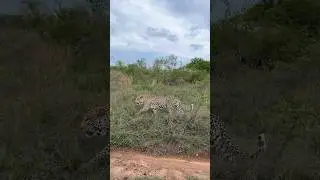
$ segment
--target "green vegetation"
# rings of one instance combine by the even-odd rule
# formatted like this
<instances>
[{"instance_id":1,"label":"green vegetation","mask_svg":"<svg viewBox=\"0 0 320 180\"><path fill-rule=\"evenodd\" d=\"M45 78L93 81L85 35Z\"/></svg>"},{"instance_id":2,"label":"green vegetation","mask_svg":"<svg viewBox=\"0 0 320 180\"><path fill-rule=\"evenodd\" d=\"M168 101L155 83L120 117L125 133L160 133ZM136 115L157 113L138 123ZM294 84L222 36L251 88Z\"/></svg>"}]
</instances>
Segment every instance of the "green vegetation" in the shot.
<instances>
[{"instance_id":1,"label":"green vegetation","mask_svg":"<svg viewBox=\"0 0 320 180\"><path fill-rule=\"evenodd\" d=\"M1 107L0 118L0 179L81 179L77 171L82 162L86 162L104 147L106 142L105 138L85 139L79 129L83 114L90 107L107 104L109 95L106 80L106 67L108 56L105 52L107 45L105 39L109 36L107 25L96 17L100 17L105 20L106 16L97 11L93 13L89 2L86 8L68 8L59 9L51 15L47 15L40 13L32 3L23 16L15 16L3 15L0 36L1 45L0 50ZM95 172L81 175L85 179L106 179L106 172L104 167L102 174ZM91 27L84 29L79 27Z\"/></svg>"},{"instance_id":2,"label":"green vegetation","mask_svg":"<svg viewBox=\"0 0 320 180\"><path fill-rule=\"evenodd\" d=\"M110 139L111 147L123 147L137 149L155 154L182 154L195 153L201 151L209 152L209 114L210 110L209 95L209 72L201 70L205 61L198 58L194 61L182 67L176 67L176 56L169 56L156 59L152 67L147 68L143 60L139 60L133 64L125 65L119 61L115 66L111 67L111 84ZM133 100L138 94L146 92L156 95L172 95L178 98L185 104L190 107L193 103L195 107L195 115L186 117L169 126L168 117L167 113L160 113L154 116L148 113L143 114L139 116L135 116L141 107L136 107ZM126 88L122 88L121 83L117 82L119 79L126 84ZM122 77L118 73L123 73L122 78L113 78L116 77ZM193 70L188 69L191 63ZM133 83L129 87L127 81Z\"/></svg>"},{"instance_id":3,"label":"green vegetation","mask_svg":"<svg viewBox=\"0 0 320 180\"><path fill-rule=\"evenodd\" d=\"M105 7L97 1L89 1L86 5L73 8L61 8L49 14L40 11L39 4L32 1L26 1L26 14L14 16L4 15L0 18L1 27L0 40L2 44L0 48L1 109L0 116L0 179L106 179L108 167L103 167L96 172L88 172L84 174L78 171L79 166L89 160L106 145L106 137L85 138L80 130L80 122L88 108L104 105L109 102L109 81L106 70L109 57L106 53L108 35L108 26L105 22L106 16L103 11ZM129 78L125 85L126 89L116 89L111 96L113 104L111 108L111 142L114 147L128 147L155 150L159 147L166 153L177 153L176 145L181 145L179 151L185 153L209 149L209 123L208 119L209 109L209 73L202 70L197 70L197 65L193 65L191 70L187 68L167 69L174 67L161 58L156 61L154 68L150 69L135 65L119 66L114 67L112 75L119 76L123 73ZM195 118L186 120L176 124L175 129L169 128L165 122L166 115L162 114L151 119L146 115L133 119L132 114L137 111L133 105L133 96L143 90L155 93L175 95L180 98L186 103L194 103L199 110ZM117 88L110 79L111 88ZM134 81L132 87L130 78Z\"/></svg>"},{"instance_id":4,"label":"green vegetation","mask_svg":"<svg viewBox=\"0 0 320 180\"><path fill-rule=\"evenodd\" d=\"M258 133L264 131L270 135L270 142L265 158L262 158L261 163L258 168L265 179L271 179L270 175L280 177L284 179L319 179L315 176L320 170L319 162L320 158L320 128L319 114L320 106L319 88L320 66L319 60L320 44L319 32L320 24L320 3L315 0L284 0L271 6L257 5L247 10L244 14L236 16L228 20L212 25L213 33L212 47L215 54L213 84L211 91L213 112L219 115L230 127L230 131L235 134L240 144L246 149L253 149L248 144L255 145L242 139L251 139L256 137Z\"/></svg>"},{"instance_id":5,"label":"green vegetation","mask_svg":"<svg viewBox=\"0 0 320 180\"><path fill-rule=\"evenodd\" d=\"M188 179L186 180L202 180L200 178L192 176L190 176L186 178Z\"/></svg>"}]
</instances>

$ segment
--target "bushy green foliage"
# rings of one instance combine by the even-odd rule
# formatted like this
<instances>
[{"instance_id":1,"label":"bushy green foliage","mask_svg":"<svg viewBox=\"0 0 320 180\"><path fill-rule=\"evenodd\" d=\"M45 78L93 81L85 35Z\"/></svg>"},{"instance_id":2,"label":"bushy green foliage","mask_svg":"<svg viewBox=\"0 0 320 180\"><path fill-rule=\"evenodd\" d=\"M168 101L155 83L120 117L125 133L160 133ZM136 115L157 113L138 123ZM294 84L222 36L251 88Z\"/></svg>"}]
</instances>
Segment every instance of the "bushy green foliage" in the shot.
<instances>
[{"instance_id":1,"label":"bushy green foliage","mask_svg":"<svg viewBox=\"0 0 320 180\"><path fill-rule=\"evenodd\" d=\"M210 62L204 60L200 58L195 58L191 60L191 62L181 67L177 67L176 57L172 55L156 59L151 67L147 68L146 63L144 59L140 59L135 63L125 65L123 62L119 61L113 66L110 68L119 70L133 77L134 82L144 82L148 79L154 79L160 82L177 81L182 80L189 83L193 83L199 81L205 80L209 76L210 68Z\"/></svg>"},{"instance_id":2,"label":"bushy green foliage","mask_svg":"<svg viewBox=\"0 0 320 180\"><path fill-rule=\"evenodd\" d=\"M240 61L243 65L255 68L262 68L267 67L267 69L272 70L277 63L282 61L289 62L297 61L296 60L297 55L303 53L305 46L310 40L310 35L317 35L318 33L320 19L318 11L319 3L313 0L300 1L292 0L286 0L279 4L277 4L271 8L267 8L262 5L257 5L247 11L242 16L237 16L228 21L222 21L212 26L213 32L213 43L212 41L213 52L217 55L223 53L234 54L230 58Z\"/></svg>"},{"instance_id":3,"label":"bushy green foliage","mask_svg":"<svg viewBox=\"0 0 320 180\"><path fill-rule=\"evenodd\" d=\"M214 30L213 44L215 55L214 75L211 79L214 84L211 88L213 113L220 115L227 123L230 129L243 144L245 149L250 144L248 140L242 140L241 136L248 139L262 131L271 135L266 157L261 160L261 169L263 169L263 177L270 179L275 176L287 179L316 179L320 177L316 173L319 169L317 162L319 158L319 148L315 148L319 145L319 99L317 91L319 91L318 80L320 70L318 61L320 45L319 37L317 33L320 11L316 10L319 1L311 0L302 1L294 0L284 0L281 4L276 4L272 7L265 7L261 5L257 5L249 9L243 14L212 26ZM260 61L270 59L273 67L267 71L258 67Z\"/></svg>"},{"instance_id":4,"label":"bushy green foliage","mask_svg":"<svg viewBox=\"0 0 320 180\"><path fill-rule=\"evenodd\" d=\"M107 179L106 174L108 167L102 167L99 172L94 171L83 174L78 171L79 166L85 163L106 145L105 137L86 139L79 133L80 123L83 119L83 115L89 108L109 104L109 81L106 70L109 58L106 52L109 33L105 15L97 17L96 5L74 8L61 8L51 14L47 14L40 11L36 4L28 4L28 13L9 21L4 17L0 35L0 41L5 43L0 48L0 71L2 103L0 115L0 153L0 179ZM197 71L189 71L175 67L175 58L171 55L171 59L159 58L152 70L146 68L144 60L138 60L136 64L113 67L132 77L136 81L133 88L134 92L128 90L126 95L112 96L120 104L112 115L115 131L112 135L113 145L130 147L137 146L157 150L152 146L171 144L183 144L184 153L209 149L209 128L208 124L209 104L209 92L208 73L200 72L198 74L206 74L205 79L190 74L197 74ZM135 111L132 101L133 96L141 90L148 90L159 93L170 93L182 98L188 103L202 104L200 115L197 122L184 121L171 130L161 116L157 117L154 124L148 123L149 117L134 119L131 113ZM153 87L150 81L154 79L163 81L167 77L178 78L190 75L190 80L183 85L169 86L157 82ZM148 124L150 129L144 127Z\"/></svg>"},{"instance_id":5,"label":"bushy green foliage","mask_svg":"<svg viewBox=\"0 0 320 180\"><path fill-rule=\"evenodd\" d=\"M190 60L192 61L185 66L188 69L194 70L198 70L202 71L201 70L205 71L210 72L210 61L206 61L201 58L194 58Z\"/></svg>"},{"instance_id":6,"label":"bushy green foliage","mask_svg":"<svg viewBox=\"0 0 320 180\"><path fill-rule=\"evenodd\" d=\"M145 151L159 155L173 155L194 153L198 151L203 151L207 152L209 147L209 93L209 81L199 81L193 84L189 83L175 84L173 85L166 83L154 81L147 77L144 81L138 81L134 82L132 88L124 89L117 89L111 93L111 133L110 141L112 147L122 147ZM191 104L194 104L196 110L194 118L190 116L192 112L187 112L183 118L175 120L171 122L167 113L160 112L154 116L148 112L138 116L135 115L141 107L136 107L133 100L137 95L146 92L151 94L165 96L170 95L179 98L187 107L191 108ZM133 79L140 78L137 76L133 76Z\"/></svg>"},{"instance_id":7,"label":"bushy green foliage","mask_svg":"<svg viewBox=\"0 0 320 180\"><path fill-rule=\"evenodd\" d=\"M42 4L38 2L26 1L26 3L28 10L25 15L25 22L28 28L39 33L42 38L49 43L59 46L65 46L71 49L72 53L76 55L77 61L72 63L73 70L85 72L88 68L93 71L102 71L105 69L108 58L106 54L101 54L107 47L107 42L101 41L101 39L108 39L108 28L105 22L106 14L100 13L98 15L102 17L97 17L97 13L93 11L94 5L89 2L85 5L74 8L62 7L50 13L41 11L40 8ZM88 61L95 61L92 66Z\"/></svg>"},{"instance_id":8,"label":"bushy green foliage","mask_svg":"<svg viewBox=\"0 0 320 180\"><path fill-rule=\"evenodd\" d=\"M197 151L203 151L207 152L209 139L209 101L209 72L201 70L190 70L184 67L176 67L175 57L171 56L157 58L150 67L146 67L145 60L141 59L134 63L127 65L119 61L110 69L120 71L133 79L132 87L127 89L112 88L111 95L111 144L112 147L121 147L132 148L149 152L156 154L185 154L194 153ZM179 98L186 106L191 108L191 104L194 104L196 110L194 117L190 117L187 112L187 116L171 123L167 113L161 113L154 115L147 113L137 116L135 115L141 107L137 108L132 100L141 92L147 92L152 94L165 96L170 95ZM114 78L110 81L116 81Z\"/></svg>"},{"instance_id":9,"label":"bushy green foliage","mask_svg":"<svg viewBox=\"0 0 320 180\"><path fill-rule=\"evenodd\" d=\"M300 27L305 28L310 32L308 33L318 33L318 29L320 25L320 14L319 12L320 4L318 1L312 0L302 0L304 1L296 0L291 0L289 1L285 1L280 5L286 13L288 18L290 18L291 22Z\"/></svg>"},{"instance_id":10,"label":"bushy green foliage","mask_svg":"<svg viewBox=\"0 0 320 180\"><path fill-rule=\"evenodd\" d=\"M87 13L82 9L70 9L62 8L51 14L44 14L35 7L28 7L29 13L24 14L17 18L8 17L7 22L1 25L0 41L4 42L0 49L1 77L2 87L0 91L3 96L0 117L1 121L0 126L0 157L0 179L95 179L99 178L106 179L106 171L83 174L79 174L78 169L81 164L86 162L106 145L104 139L98 143L89 145L77 132L84 113L88 108L100 105L105 105L109 96L106 69L107 62L106 41L108 35L105 20L103 26L88 6L87 10L91 13ZM79 52L75 51L78 47Z\"/></svg>"}]
</instances>

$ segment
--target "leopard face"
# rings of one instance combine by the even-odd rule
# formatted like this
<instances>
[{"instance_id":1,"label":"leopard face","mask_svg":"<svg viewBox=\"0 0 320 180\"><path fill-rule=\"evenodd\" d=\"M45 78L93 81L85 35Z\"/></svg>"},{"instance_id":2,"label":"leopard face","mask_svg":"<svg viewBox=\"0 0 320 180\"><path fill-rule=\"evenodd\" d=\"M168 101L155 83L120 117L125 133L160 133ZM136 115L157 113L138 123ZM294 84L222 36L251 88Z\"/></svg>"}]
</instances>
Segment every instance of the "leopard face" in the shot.
<instances>
[{"instance_id":1,"label":"leopard face","mask_svg":"<svg viewBox=\"0 0 320 180\"><path fill-rule=\"evenodd\" d=\"M138 95L135 99L134 101L136 105L140 106L144 105L145 100L146 96L147 95Z\"/></svg>"},{"instance_id":2,"label":"leopard face","mask_svg":"<svg viewBox=\"0 0 320 180\"><path fill-rule=\"evenodd\" d=\"M92 109L86 113L82 122L81 123L81 129L85 134L87 137L98 136L103 136L107 134L109 129L106 107L100 107Z\"/></svg>"}]
</instances>

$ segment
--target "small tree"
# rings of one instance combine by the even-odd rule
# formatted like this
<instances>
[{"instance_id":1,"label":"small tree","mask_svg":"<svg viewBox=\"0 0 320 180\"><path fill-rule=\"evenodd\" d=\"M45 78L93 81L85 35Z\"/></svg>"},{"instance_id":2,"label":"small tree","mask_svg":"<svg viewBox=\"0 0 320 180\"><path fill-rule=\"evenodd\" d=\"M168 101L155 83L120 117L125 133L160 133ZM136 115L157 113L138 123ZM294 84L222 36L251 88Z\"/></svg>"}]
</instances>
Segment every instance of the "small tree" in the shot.
<instances>
[{"instance_id":1,"label":"small tree","mask_svg":"<svg viewBox=\"0 0 320 180\"><path fill-rule=\"evenodd\" d=\"M154 63L153 66L154 70L170 70L174 69L177 65L178 64L177 61L177 56L173 55L169 55L169 56L157 58Z\"/></svg>"},{"instance_id":2,"label":"small tree","mask_svg":"<svg viewBox=\"0 0 320 180\"><path fill-rule=\"evenodd\" d=\"M117 60L116 65L117 67L121 68L125 67L125 63L121 60Z\"/></svg>"},{"instance_id":3,"label":"small tree","mask_svg":"<svg viewBox=\"0 0 320 180\"><path fill-rule=\"evenodd\" d=\"M139 68L144 69L148 68L147 67L146 62L147 61L143 58L139 59L138 59L136 64L137 64Z\"/></svg>"},{"instance_id":4,"label":"small tree","mask_svg":"<svg viewBox=\"0 0 320 180\"><path fill-rule=\"evenodd\" d=\"M197 70L210 72L210 61L205 61L205 60L201 58L196 57L190 60L192 61L185 66L188 69L193 70Z\"/></svg>"}]
</instances>

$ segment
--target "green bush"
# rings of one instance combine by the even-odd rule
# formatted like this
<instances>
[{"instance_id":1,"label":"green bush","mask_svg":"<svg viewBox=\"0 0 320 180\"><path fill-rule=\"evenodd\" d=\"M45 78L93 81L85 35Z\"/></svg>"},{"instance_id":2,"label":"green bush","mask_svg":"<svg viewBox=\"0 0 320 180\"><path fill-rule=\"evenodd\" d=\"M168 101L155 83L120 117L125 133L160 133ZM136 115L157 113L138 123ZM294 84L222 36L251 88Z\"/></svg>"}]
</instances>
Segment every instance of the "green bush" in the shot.
<instances>
[{"instance_id":1,"label":"green bush","mask_svg":"<svg viewBox=\"0 0 320 180\"><path fill-rule=\"evenodd\" d=\"M242 147L250 149L250 139L262 131L270 134L270 139L266 157L259 161L264 172L263 177L270 179L268 175L285 179L318 179L319 145L319 105L320 99L318 78L320 74L319 64L320 40L316 30L319 26L319 8L318 1L312 0L301 1L295 0L286 0L269 8L259 4L251 8L243 14L214 25L213 40L215 56L214 63L215 74L211 79L215 86L211 90L211 97L215 101L211 101L212 113L218 114L226 123L230 132L236 136ZM271 71L265 71L257 67L259 60L271 58L271 62L274 66Z\"/></svg>"},{"instance_id":2,"label":"green bush","mask_svg":"<svg viewBox=\"0 0 320 180\"><path fill-rule=\"evenodd\" d=\"M304 27L307 28L310 33L317 33L320 23L320 14L319 12L320 4L318 1L314 0L289 0L285 1L280 5L284 10L288 16L296 26Z\"/></svg>"},{"instance_id":3,"label":"green bush","mask_svg":"<svg viewBox=\"0 0 320 180\"><path fill-rule=\"evenodd\" d=\"M185 65L186 68L191 70L195 70L204 71L210 72L210 61L206 61L201 58L195 58L191 59L191 62Z\"/></svg>"},{"instance_id":4,"label":"green bush","mask_svg":"<svg viewBox=\"0 0 320 180\"><path fill-rule=\"evenodd\" d=\"M76 172L81 164L86 162L105 146L105 140L101 141L100 146L96 143L88 144L79 137L79 126L84 114L88 108L106 104L109 96L106 70L107 61L106 40L109 35L104 17L104 24L93 19L94 13L87 13L80 9L75 8L71 9L65 8L59 9L53 14L43 14L35 7L28 7L29 13L24 14L17 18L12 18L10 14L3 18L10 23L1 24L1 42L5 42L0 49L1 59L6 59L0 62L2 83L1 94L6 95L2 102L8 106L2 106L0 129L1 143L0 147L1 155L0 161L1 179L81 179ZM106 171L83 174L85 179L97 179L99 175L106 180ZM91 25L86 24L87 19L92 19ZM74 47L80 48L78 53Z\"/></svg>"},{"instance_id":5,"label":"green bush","mask_svg":"<svg viewBox=\"0 0 320 180\"><path fill-rule=\"evenodd\" d=\"M82 73L88 69L92 71L104 71L105 69L108 58L106 54L101 54L107 47L107 43L100 40L103 39L107 39L108 33L107 35L108 29L104 22L100 21L95 13L87 6L94 3L88 2L86 6L80 6L73 8L64 7L54 11L53 14L47 14L41 11L40 8L42 4L31 1L25 1L29 11L26 13L24 18L29 29L36 32L47 42L55 45L68 47L76 57L76 62L72 62L70 67L74 70ZM88 61L94 61L94 63L88 63ZM105 13L100 15L106 17Z\"/></svg>"},{"instance_id":6,"label":"green bush","mask_svg":"<svg viewBox=\"0 0 320 180\"><path fill-rule=\"evenodd\" d=\"M214 25L213 26L213 40L212 44L214 55L225 54L229 54L229 58L233 58L237 61L240 61L244 65L253 68L264 68L264 66L271 70L280 62L292 62L296 61L298 55L304 52L306 44L311 40L310 35L317 34L319 27L320 20L319 5L318 1L312 0L301 1L295 0L288 0L267 9L264 5L257 5L251 8L242 15L241 16L237 16L227 21L222 21Z\"/></svg>"},{"instance_id":7,"label":"green bush","mask_svg":"<svg viewBox=\"0 0 320 180\"><path fill-rule=\"evenodd\" d=\"M159 82L173 82L182 81L190 83L194 83L198 81L202 81L208 78L210 70L210 62L204 60L200 58L195 58L191 60L191 62L182 67L174 67L178 63L174 63L170 60L173 56L172 55L167 57L161 57L161 62L156 60L151 68L146 68L144 60L139 60L135 63L125 65L120 61L115 65L110 68L116 69L121 71L125 73L130 76L134 77L133 80L134 83L145 83L146 81L150 81L150 79L156 80Z\"/></svg>"}]
</instances>

